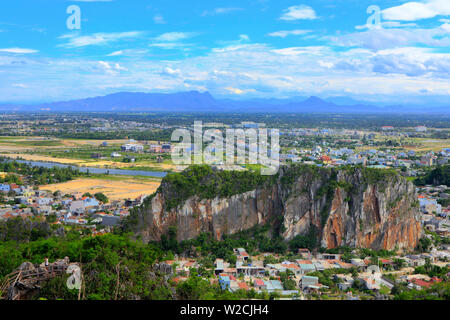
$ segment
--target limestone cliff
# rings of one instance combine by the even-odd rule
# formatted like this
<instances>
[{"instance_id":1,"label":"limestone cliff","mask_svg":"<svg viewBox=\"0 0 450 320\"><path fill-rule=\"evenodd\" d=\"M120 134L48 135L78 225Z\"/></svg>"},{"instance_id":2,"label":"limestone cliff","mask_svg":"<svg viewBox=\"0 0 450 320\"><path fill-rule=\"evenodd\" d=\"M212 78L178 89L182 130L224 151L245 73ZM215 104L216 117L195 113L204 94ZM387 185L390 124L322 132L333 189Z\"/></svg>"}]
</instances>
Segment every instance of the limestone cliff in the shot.
<instances>
[{"instance_id":1,"label":"limestone cliff","mask_svg":"<svg viewBox=\"0 0 450 320\"><path fill-rule=\"evenodd\" d=\"M409 250L415 248L422 233L414 186L394 172L356 167L340 169L330 169L296 165L282 168L276 176L267 178L254 187L246 182L246 188L251 190L226 196L214 196L214 191L220 194L218 183L227 185L226 179L216 180L210 185L213 192L205 191L199 195L192 191L188 193L174 192L178 180L168 181L164 180L156 194L147 199L146 203L131 216L137 226L136 231L146 240L159 240L162 234L167 233L170 226L176 226L178 240L192 239L203 232L209 232L219 239L224 235L246 230L258 224L279 224L282 235L287 241L298 235L306 235L313 226L319 230L318 239L322 247L332 248L343 245L376 249L392 249ZM199 182L200 188L216 172L184 183L195 189L194 182ZM231 182L236 185L242 182L237 180Z\"/></svg>"}]
</instances>

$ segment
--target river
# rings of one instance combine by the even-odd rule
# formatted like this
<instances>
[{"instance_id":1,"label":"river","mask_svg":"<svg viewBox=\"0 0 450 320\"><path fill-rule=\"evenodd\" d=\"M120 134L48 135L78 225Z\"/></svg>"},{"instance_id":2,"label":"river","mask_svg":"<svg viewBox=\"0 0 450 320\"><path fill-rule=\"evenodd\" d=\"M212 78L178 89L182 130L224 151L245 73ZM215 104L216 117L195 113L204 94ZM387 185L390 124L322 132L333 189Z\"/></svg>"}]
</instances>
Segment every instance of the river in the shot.
<instances>
[{"instance_id":1,"label":"river","mask_svg":"<svg viewBox=\"0 0 450 320\"><path fill-rule=\"evenodd\" d=\"M33 161L19 160L10 160L12 161L16 161L20 163L24 163L33 166L49 168L56 167L65 168L69 167L86 173L89 169L89 173L98 174L124 175L133 176L142 176L162 178L166 176L167 172L150 171L138 170L111 169L90 167L81 167L56 163L48 162Z\"/></svg>"}]
</instances>

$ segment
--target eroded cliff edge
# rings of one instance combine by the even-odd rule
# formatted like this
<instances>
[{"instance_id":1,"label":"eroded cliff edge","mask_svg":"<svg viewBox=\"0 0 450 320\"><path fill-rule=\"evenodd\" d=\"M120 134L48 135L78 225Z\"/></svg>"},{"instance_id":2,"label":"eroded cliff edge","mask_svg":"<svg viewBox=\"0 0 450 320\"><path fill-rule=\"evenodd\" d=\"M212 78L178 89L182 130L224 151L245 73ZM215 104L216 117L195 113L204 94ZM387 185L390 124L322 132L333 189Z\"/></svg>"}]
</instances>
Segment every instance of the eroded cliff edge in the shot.
<instances>
[{"instance_id":1,"label":"eroded cliff edge","mask_svg":"<svg viewBox=\"0 0 450 320\"><path fill-rule=\"evenodd\" d=\"M224 235L246 230L256 225L269 224L278 230L287 241L298 235L306 235L314 227L321 247L333 248L339 246L365 247L373 249L402 250L411 250L416 247L422 233L419 210L414 185L392 171L359 167L327 168L300 165L282 166L276 176L267 177L251 172L236 172L218 171L206 166L192 167L179 174L172 174L165 178L157 192L146 199L145 203L134 211L126 223L145 240L158 240L174 225L177 230L177 239L181 241L194 238L203 232L209 232L219 240Z\"/></svg>"}]
</instances>

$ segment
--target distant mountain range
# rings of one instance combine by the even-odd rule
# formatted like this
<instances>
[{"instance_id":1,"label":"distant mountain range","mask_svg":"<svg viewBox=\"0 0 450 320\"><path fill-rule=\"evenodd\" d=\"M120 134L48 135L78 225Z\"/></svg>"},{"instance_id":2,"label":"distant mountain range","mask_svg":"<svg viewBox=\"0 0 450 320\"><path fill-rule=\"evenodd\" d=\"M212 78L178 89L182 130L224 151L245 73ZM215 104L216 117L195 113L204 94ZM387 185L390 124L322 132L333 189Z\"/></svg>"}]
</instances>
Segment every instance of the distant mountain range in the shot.
<instances>
[{"instance_id":1,"label":"distant mountain range","mask_svg":"<svg viewBox=\"0 0 450 320\"><path fill-rule=\"evenodd\" d=\"M208 92L189 91L169 94L159 93L121 92L97 97L75 100L32 105L20 105L10 104L0 105L0 111L7 112L11 111L22 112L141 112L261 112L302 113L307 112L342 113L450 113L450 100L447 106L413 106L409 105L377 106L364 102L357 101L347 97L339 97L323 99L314 96L308 97L298 97L290 99L256 99L244 100L216 99Z\"/></svg>"}]
</instances>

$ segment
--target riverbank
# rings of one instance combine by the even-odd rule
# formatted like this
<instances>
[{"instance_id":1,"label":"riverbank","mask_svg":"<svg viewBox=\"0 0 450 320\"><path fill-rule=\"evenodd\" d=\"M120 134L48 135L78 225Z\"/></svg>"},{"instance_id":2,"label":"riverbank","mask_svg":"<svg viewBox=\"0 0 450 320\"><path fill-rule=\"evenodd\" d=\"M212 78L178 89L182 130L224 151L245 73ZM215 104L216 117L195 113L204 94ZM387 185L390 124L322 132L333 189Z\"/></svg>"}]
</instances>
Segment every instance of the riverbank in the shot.
<instances>
[{"instance_id":1,"label":"riverbank","mask_svg":"<svg viewBox=\"0 0 450 320\"><path fill-rule=\"evenodd\" d=\"M176 165L165 163L150 163L146 162L141 164L133 164L114 161L106 160L94 160L90 159L88 160L78 159L47 156L35 154L9 153L0 153L0 157L3 157L15 160L22 160L35 162L39 162L61 164L82 168L85 167L112 170L110 169L119 170L148 171L153 172L168 172L177 171Z\"/></svg>"},{"instance_id":2,"label":"riverbank","mask_svg":"<svg viewBox=\"0 0 450 320\"><path fill-rule=\"evenodd\" d=\"M151 177L162 178L166 176L168 172L158 171L130 170L118 169L101 168L91 167L83 167L58 163L49 162L33 161L24 160L16 159L11 159L11 161L16 161L20 163L25 163L32 166L42 167L49 168L55 167L66 168L70 167L81 172L88 173L97 174L114 175L137 176Z\"/></svg>"}]
</instances>

